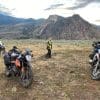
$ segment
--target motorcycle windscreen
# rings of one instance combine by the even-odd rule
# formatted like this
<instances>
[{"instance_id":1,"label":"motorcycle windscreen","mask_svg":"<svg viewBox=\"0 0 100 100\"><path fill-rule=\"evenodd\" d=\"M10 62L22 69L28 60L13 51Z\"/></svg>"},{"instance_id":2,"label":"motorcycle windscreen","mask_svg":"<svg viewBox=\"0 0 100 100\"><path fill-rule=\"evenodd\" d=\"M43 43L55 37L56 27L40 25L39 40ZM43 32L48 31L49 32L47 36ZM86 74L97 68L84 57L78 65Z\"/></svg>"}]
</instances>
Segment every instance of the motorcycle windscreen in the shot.
<instances>
[{"instance_id":1,"label":"motorcycle windscreen","mask_svg":"<svg viewBox=\"0 0 100 100\"><path fill-rule=\"evenodd\" d=\"M26 60L30 62L31 62L31 55L26 55Z\"/></svg>"}]
</instances>

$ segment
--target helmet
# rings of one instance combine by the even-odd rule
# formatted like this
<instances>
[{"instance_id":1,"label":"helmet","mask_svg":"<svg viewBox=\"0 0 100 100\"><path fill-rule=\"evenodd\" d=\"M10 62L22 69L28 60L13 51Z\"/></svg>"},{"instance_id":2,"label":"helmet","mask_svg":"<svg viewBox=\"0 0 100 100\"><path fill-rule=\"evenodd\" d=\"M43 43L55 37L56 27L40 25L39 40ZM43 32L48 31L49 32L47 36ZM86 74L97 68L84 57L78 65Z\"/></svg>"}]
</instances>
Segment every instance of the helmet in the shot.
<instances>
[{"instance_id":1,"label":"helmet","mask_svg":"<svg viewBox=\"0 0 100 100\"><path fill-rule=\"evenodd\" d=\"M19 49L15 46L13 46L13 49Z\"/></svg>"}]
</instances>

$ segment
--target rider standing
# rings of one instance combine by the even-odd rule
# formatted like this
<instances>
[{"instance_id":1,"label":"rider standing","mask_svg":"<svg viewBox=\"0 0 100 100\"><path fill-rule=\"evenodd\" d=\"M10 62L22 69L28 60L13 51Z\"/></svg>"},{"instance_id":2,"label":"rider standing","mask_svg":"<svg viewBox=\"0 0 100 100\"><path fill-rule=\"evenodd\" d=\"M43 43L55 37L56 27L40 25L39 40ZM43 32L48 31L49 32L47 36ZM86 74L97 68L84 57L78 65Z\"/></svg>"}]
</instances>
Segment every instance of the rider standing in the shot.
<instances>
[{"instance_id":1,"label":"rider standing","mask_svg":"<svg viewBox=\"0 0 100 100\"><path fill-rule=\"evenodd\" d=\"M47 43L47 49L48 51L47 55L50 59L51 57L51 53L52 47L52 43L51 38Z\"/></svg>"}]
</instances>

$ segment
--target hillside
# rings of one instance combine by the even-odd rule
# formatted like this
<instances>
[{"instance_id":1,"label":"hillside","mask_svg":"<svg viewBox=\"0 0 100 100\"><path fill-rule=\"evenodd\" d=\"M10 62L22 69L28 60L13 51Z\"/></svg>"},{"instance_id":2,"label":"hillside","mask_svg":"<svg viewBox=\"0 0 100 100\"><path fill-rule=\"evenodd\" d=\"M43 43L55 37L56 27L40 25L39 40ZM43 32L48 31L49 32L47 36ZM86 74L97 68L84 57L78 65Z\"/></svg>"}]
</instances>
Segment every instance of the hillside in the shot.
<instances>
[{"instance_id":1,"label":"hillside","mask_svg":"<svg viewBox=\"0 0 100 100\"><path fill-rule=\"evenodd\" d=\"M31 18L28 19L18 18L13 17L0 14L0 38L7 39L19 39L23 38L23 39L32 37L33 36L32 33L33 29L34 31L34 27L39 25L44 22L44 19L41 19L35 20Z\"/></svg>"},{"instance_id":2,"label":"hillside","mask_svg":"<svg viewBox=\"0 0 100 100\"><path fill-rule=\"evenodd\" d=\"M28 19L18 18L14 17L1 14L0 15L0 25L12 25L16 24L21 23L34 22L34 20L30 18Z\"/></svg>"},{"instance_id":3,"label":"hillside","mask_svg":"<svg viewBox=\"0 0 100 100\"><path fill-rule=\"evenodd\" d=\"M70 17L64 17L56 15L51 15L47 18L49 19L41 19L37 20L29 19L20 19L8 16L2 15L5 17L1 17L0 22L0 38L13 39L23 39L27 38L42 39L49 39L47 38L52 37L52 39L59 39L72 40L89 39L95 39L100 38L100 27L95 25L93 25L86 21L78 15L77 14Z\"/></svg>"},{"instance_id":4,"label":"hillside","mask_svg":"<svg viewBox=\"0 0 100 100\"><path fill-rule=\"evenodd\" d=\"M0 28L0 38L7 39L19 39L24 38L22 39L26 38L29 38L33 35L31 33L34 28L34 23L30 23L32 22L28 23L21 23L13 25L1 25Z\"/></svg>"}]
</instances>

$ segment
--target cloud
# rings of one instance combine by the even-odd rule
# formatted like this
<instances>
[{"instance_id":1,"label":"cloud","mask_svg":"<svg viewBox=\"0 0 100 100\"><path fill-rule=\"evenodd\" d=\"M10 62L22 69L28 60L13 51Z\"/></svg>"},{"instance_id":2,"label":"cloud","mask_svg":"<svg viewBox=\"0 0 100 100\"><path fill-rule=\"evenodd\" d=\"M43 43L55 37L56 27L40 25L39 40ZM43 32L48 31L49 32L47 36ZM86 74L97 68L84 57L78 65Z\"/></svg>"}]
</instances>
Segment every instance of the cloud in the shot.
<instances>
[{"instance_id":1,"label":"cloud","mask_svg":"<svg viewBox=\"0 0 100 100\"><path fill-rule=\"evenodd\" d=\"M74 5L76 6L68 7L66 8L69 10L74 10L85 7L86 6L90 4L91 3L97 2L100 3L100 0L76 0L75 4Z\"/></svg>"},{"instance_id":2,"label":"cloud","mask_svg":"<svg viewBox=\"0 0 100 100\"><path fill-rule=\"evenodd\" d=\"M59 7L65 5L63 4L56 4L52 5L49 5L51 6L45 9L45 10L49 10L56 9Z\"/></svg>"},{"instance_id":3,"label":"cloud","mask_svg":"<svg viewBox=\"0 0 100 100\"><path fill-rule=\"evenodd\" d=\"M100 19L98 19L94 21L99 22L100 22Z\"/></svg>"},{"instance_id":4,"label":"cloud","mask_svg":"<svg viewBox=\"0 0 100 100\"><path fill-rule=\"evenodd\" d=\"M67 7L63 6L67 4L67 1L66 3L54 4L49 6L48 8L44 9L45 10L49 10L58 9L60 7L61 8L60 6L62 6L62 10L63 9L71 10L75 10L81 8L83 8L92 3L100 3L100 0L76 0L73 2L74 1L69 1L74 5L72 5L69 7Z\"/></svg>"},{"instance_id":5,"label":"cloud","mask_svg":"<svg viewBox=\"0 0 100 100\"><path fill-rule=\"evenodd\" d=\"M4 6L0 4L0 14L7 15L11 15L11 11L9 9Z\"/></svg>"}]
</instances>

